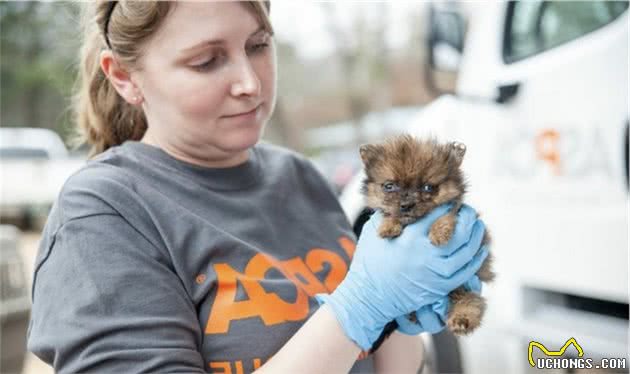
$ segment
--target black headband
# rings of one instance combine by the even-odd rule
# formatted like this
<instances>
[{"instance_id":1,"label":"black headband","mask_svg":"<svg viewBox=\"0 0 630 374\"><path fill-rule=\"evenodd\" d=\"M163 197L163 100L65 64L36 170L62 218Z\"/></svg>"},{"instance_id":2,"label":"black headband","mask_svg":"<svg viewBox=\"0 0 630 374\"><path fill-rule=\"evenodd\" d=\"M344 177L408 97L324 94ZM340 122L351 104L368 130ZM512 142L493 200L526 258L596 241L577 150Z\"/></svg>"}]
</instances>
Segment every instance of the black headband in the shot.
<instances>
[{"instance_id":1,"label":"black headband","mask_svg":"<svg viewBox=\"0 0 630 374\"><path fill-rule=\"evenodd\" d=\"M107 45L111 50L111 46L108 35L108 28L110 21L111 16L115 7L117 3L117 1L109 1L108 4L108 8L107 10L105 23L104 30L104 37Z\"/></svg>"}]
</instances>

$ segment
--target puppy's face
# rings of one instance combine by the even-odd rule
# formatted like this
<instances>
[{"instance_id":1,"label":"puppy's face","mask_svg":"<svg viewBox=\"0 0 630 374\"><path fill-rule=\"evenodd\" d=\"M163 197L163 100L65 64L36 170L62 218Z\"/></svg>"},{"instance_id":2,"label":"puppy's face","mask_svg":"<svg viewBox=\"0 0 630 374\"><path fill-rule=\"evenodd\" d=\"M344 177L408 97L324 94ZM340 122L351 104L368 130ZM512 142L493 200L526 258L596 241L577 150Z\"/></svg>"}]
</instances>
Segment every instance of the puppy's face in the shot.
<instances>
[{"instance_id":1,"label":"puppy's face","mask_svg":"<svg viewBox=\"0 0 630 374\"><path fill-rule=\"evenodd\" d=\"M439 144L436 140L419 140L411 136L404 135L395 137L382 144L370 144L361 146L360 151L366 174L362 190L367 199L367 205L372 208L382 210L384 214L396 217L404 224L413 222L440 204L455 200L461 200L466 188L460 168L465 152L465 146L460 143Z\"/></svg>"}]
</instances>

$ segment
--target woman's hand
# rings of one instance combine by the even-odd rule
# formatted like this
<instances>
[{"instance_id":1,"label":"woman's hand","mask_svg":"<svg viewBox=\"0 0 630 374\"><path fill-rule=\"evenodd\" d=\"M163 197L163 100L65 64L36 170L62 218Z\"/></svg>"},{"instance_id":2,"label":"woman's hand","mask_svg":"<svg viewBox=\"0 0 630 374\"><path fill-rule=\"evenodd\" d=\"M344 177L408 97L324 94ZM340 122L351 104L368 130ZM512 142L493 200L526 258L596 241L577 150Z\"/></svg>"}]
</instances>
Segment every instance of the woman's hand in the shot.
<instances>
[{"instance_id":1,"label":"woman's hand","mask_svg":"<svg viewBox=\"0 0 630 374\"><path fill-rule=\"evenodd\" d=\"M476 211L467 206L463 206L458 214L457 224L452 239L443 247L434 247L428 237L429 229L435 220L449 211L453 206L446 205L438 207L418 221L406 227L400 236L394 239L379 238L378 229L383 216L377 211L364 226L350 269L344 280L331 295L321 294L316 296L318 301L329 305L347 336L363 349L368 350L379 336L386 323L406 314L419 310L424 306L433 304L444 298L449 292L468 281L476 273L488 254L486 248L480 248L485 228L483 222L477 219Z\"/></svg>"}]
</instances>

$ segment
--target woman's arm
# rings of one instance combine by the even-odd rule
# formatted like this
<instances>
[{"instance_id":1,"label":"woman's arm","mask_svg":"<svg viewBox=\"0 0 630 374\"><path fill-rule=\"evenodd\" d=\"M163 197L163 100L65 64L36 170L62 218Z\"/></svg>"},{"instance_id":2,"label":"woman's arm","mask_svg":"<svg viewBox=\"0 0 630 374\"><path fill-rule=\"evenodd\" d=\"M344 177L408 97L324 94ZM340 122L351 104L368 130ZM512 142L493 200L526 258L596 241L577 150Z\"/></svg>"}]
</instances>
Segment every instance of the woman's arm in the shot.
<instances>
[{"instance_id":1,"label":"woman's arm","mask_svg":"<svg viewBox=\"0 0 630 374\"><path fill-rule=\"evenodd\" d=\"M346 336L330 309L324 304L286 344L266 363L255 372L260 373L293 372L308 373L349 372L360 353L361 349ZM422 365L424 358L424 346L419 335L411 336L394 332L374 354L374 365L377 373L417 373Z\"/></svg>"},{"instance_id":2,"label":"woman's arm","mask_svg":"<svg viewBox=\"0 0 630 374\"><path fill-rule=\"evenodd\" d=\"M346 336L329 307L324 303L285 345L268 361L255 372L258 373L349 373L361 350L355 343Z\"/></svg>"},{"instance_id":3,"label":"woman's arm","mask_svg":"<svg viewBox=\"0 0 630 374\"><path fill-rule=\"evenodd\" d=\"M418 334L413 336L401 334L395 331L382 345L374 354L374 366L377 373L417 373L422 366L425 359L424 345L420 336Z\"/></svg>"}]
</instances>

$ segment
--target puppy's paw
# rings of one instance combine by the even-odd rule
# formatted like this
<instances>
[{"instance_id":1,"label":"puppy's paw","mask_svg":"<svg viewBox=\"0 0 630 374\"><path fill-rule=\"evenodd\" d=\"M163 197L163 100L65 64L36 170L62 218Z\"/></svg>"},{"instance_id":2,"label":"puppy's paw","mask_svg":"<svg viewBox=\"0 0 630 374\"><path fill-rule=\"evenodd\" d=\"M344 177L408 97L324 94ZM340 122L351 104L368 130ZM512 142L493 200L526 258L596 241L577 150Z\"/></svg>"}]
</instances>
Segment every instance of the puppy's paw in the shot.
<instances>
[{"instance_id":1,"label":"puppy's paw","mask_svg":"<svg viewBox=\"0 0 630 374\"><path fill-rule=\"evenodd\" d=\"M471 333L473 329L472 324L470 320L467 316L456 316L458 317L449 318L446 322L449 330L454 334L458 336L465 336Z\"/></svg>"},{"instance_id":2,"label":"puppy's paw","mask_svg":"<svg viewBox=\"0 0 630 374\"><path fill-rule=\"evenodd\" d=\"M448 214L437 219L433 224L430 230L429 234L429 238L434 245L438 246L442 246L448 243L448 242L452 236L455 226L455 220L454 215Z\"/></svg>"},{"instance_id":3,"label":"puppy's paw","mask_svg":"<svg viewBox=\"0 0 630 374\"><path fill-rule=\"evenodd\" d=\"M380 226L378 232L380 237L387 238L392 238L396 237L400 235L402 231L402 225L400 222L392 220L384 220Z\"/></svg>"},{"instance_id":4,"label":"puppy's paw","mask_svg":"<svg viewBox=\"0 0 630 374\"><path fill-rule=\"evenodd\" d=\"M471 292L460 292L456 298L451 297L452 304L447 319L446 324L449 330L455 334L461 336L469 334L479 327L485 310L485 300L480 296Z\"/></svg>"}]
</instances>

